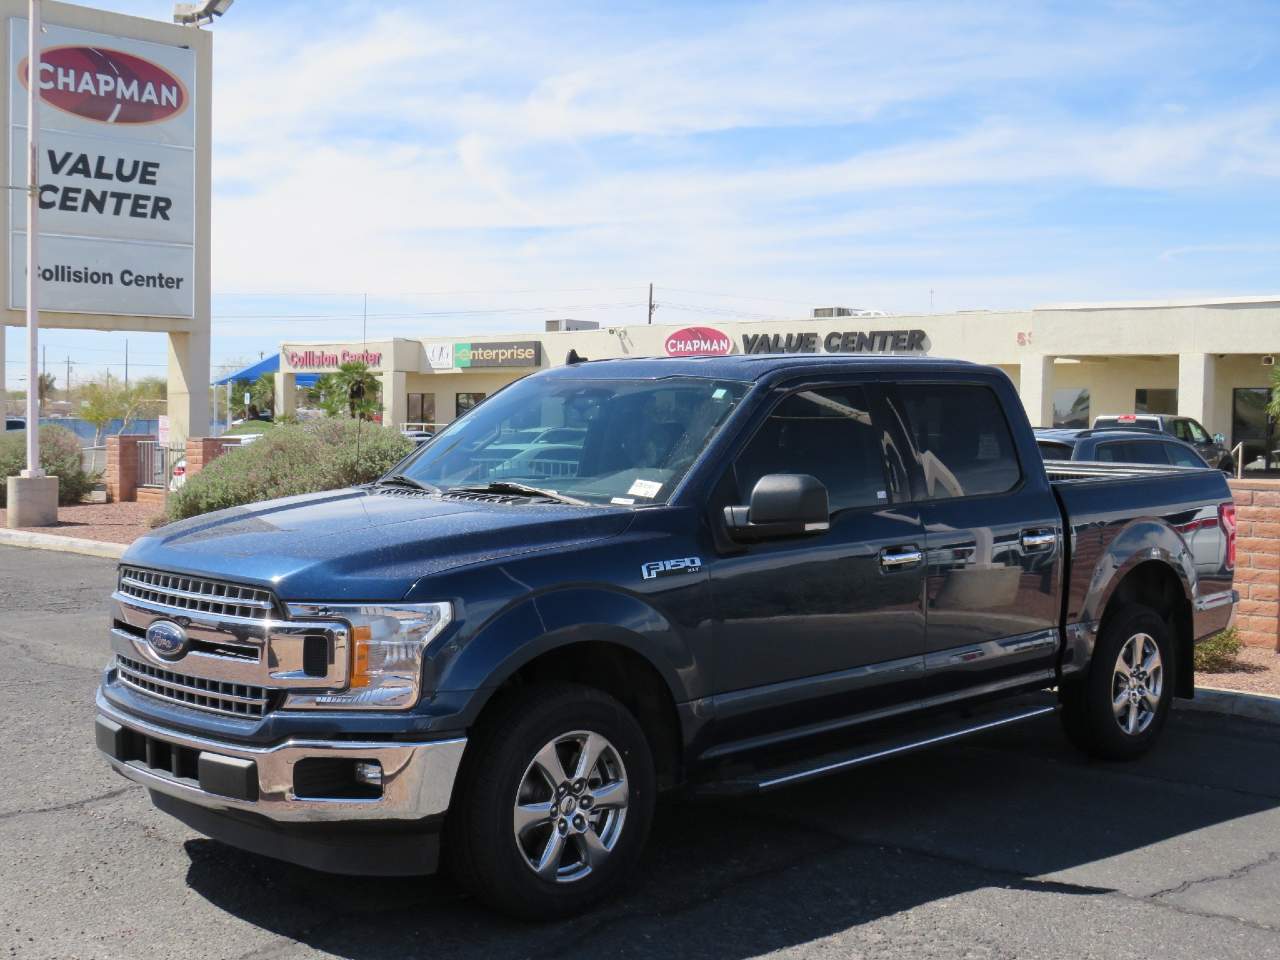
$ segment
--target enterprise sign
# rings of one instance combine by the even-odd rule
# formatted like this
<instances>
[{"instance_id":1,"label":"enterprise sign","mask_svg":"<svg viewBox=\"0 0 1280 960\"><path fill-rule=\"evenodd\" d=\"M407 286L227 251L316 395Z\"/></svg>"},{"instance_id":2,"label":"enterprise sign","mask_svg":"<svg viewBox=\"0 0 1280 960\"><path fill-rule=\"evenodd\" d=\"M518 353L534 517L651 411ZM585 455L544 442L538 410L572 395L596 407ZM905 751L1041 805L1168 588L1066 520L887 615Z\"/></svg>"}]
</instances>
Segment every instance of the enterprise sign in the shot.
<instances>
[{"instance_id":1,"label":"enterprise sign","mask_svg":"<svg viewBox=\"0 0 1280 960\"><path fill-rule=\"evenodd\" d=\"M848 331L834 331L821 336L819 332L743 334L742 339L744 354L835 353L922 352L927 350L927 336L925 331L918 329L906 330Z\"/></svg>"},{"instance_id":2,"label":"enterprise sign","mask_svg":"<svg viewBox=\"0 0 1280 960\"><path fill-rule=\"evenodd\" d=\"M537 341L508 341L510 342L457 343L453 345L453 366L457 368L488 367L525 367L541 365L541 343Z\"/></svg>"}]
</instances>

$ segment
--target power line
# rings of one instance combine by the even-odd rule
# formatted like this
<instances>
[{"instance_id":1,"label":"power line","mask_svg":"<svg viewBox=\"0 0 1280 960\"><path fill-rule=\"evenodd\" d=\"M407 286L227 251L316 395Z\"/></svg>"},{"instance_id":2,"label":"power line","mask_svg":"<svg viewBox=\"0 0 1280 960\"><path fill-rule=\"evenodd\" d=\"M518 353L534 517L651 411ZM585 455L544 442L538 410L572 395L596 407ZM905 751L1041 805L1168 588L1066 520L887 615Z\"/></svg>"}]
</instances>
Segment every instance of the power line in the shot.
<instances>
[{"instance_id":1,"label":"power line","mask_svg":"<svg viewBox=\"0 0 1280 960\"><path fill-rule=\"evenodd\" d=\"M368 313L368 319L412 319L434 317L447 317L556 312L579 310L625 309L645 305L644 301L619 303L569 304L542 306L509 307L474 309L458 309L431 311L380 313ZM212 320L243 320L290 321L341 320L355 321L364 319L364 315L348 313L334 314L265 314L218 314L213 316Z\"/></svg>"}]
</instances>

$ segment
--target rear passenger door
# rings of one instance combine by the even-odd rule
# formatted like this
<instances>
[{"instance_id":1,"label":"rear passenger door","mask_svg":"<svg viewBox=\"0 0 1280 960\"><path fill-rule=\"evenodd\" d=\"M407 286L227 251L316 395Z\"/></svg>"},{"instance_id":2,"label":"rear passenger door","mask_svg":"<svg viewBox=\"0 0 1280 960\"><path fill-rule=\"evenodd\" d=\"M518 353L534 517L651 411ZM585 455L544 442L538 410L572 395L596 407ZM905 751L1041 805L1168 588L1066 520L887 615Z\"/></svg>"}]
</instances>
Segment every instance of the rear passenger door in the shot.
<instances>
[{"instance_id":1,"label":"rear passenger door","mask_svg":"<svg viewBox=\"0 0 1280 960\"><path fill-rule=\"evenodd\" d=\"M887 399L905 426L913 449L912 491L925 529L927 560L925 591L926 615L926 695L946 697L1000 689L1052 677L1058 653L1062 563L1062 533L1059 506L1039 462L1028 462L1035 450L1020 450L1002 405L1019 403L1010 383L902 381L888 389Z\"/></svg>"}]
</instances>

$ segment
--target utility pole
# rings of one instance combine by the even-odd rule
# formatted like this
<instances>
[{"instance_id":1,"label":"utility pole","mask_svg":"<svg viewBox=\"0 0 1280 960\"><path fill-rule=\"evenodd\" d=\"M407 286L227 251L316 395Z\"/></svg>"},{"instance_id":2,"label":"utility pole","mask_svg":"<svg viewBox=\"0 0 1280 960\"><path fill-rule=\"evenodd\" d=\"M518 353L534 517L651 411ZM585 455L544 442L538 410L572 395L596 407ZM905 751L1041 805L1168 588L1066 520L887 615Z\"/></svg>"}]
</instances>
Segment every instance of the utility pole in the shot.
<instances>
[{"instance_id":1,"label":"utility pole","mask_svg":"<svg viewBox=\"0 0 1280 960\"><path fill-rule=\"evenodd\" d=\"M71 359L69 354L66 359L66 373L65 388L68 394L68 400L70 400L71 378Z\"/></svg>"},{"instance_id":2,"label":"utility pole","mask_svg":"<svg viewBox=\"0 0 1280 960\"><path fill-rule=\"evenodd\" d=\"M129 384L129 343L126 337L124 345L124 386L126 390L128 390Z\"/></svg>"},{"instance_id":3,"label":"utility pole","mask_svg":"<svg viewBox=\"0 0 1280 960\"><path fill-rule=\"evenodd\" d=\"M647 320L648 324L652 324L655 309L656 309L653 296L654 290L654 286L652 282L649 283L648 307Z\"/></svg>"}]
</instances>

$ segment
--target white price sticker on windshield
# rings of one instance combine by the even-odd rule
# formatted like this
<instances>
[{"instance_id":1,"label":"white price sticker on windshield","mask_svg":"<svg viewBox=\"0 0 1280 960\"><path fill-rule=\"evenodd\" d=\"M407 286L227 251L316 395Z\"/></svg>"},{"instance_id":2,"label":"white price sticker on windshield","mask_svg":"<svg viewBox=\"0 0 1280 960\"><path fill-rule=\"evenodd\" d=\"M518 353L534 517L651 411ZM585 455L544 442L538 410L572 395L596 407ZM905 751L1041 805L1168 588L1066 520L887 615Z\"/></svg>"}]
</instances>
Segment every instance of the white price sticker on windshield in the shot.
<instances>
[{"instance_id":1,"label":"white price sticker on windshield","mask_svg":"<svg viewBox=\"0 0 1280 960\"><path fill-rule=\"evenodd\" d=\"M628 490L629 495L642 497L651 499L657 495L662 487L662 483L650 480L636 479Z\"/></svg>"}]
</instances>

